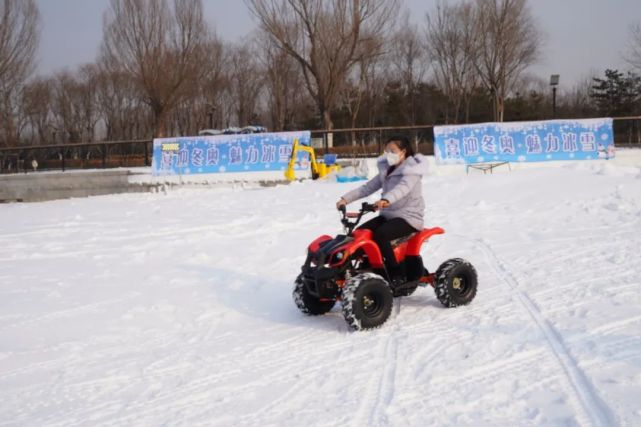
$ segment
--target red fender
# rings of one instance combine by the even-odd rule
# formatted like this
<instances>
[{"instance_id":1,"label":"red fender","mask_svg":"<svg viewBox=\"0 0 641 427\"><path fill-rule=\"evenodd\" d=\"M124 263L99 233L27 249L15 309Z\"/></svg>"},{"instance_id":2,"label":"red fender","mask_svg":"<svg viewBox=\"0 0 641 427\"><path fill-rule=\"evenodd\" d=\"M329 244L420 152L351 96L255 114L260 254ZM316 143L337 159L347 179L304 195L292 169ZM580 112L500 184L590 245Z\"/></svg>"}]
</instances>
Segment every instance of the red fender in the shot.
<instances>
[{"instance_id":1,"label":"red fender","mask_svg":"<svg viewBox=\"0 0 641 427\"><path fill-rule=\"evenodd\" d=\"M407 255L407 249L409 242L409 241L400 244L393 248L394 253L397 263L401 263L405 258Z\"/></svg>"},{"instance_id":2,"label":"red fender","mask_svg":"<svg viewBox=\"0 0 641 427\"><path fill-rule=\"evenodd\" d=\"M311 252L317 252L319 248L321 243L325 241L333 239L330 236L326 235L322 235L313 241L308 247Z\"/></svg>"},{"instance_id":3,"label":"red fender","mask_svg":"<svg viewBox=\"0 0 641 427\"><path fill-rule=\"evenodd\" d=\"M446 232L440 227L434 227L436 228L424 229L415 235L407 242L407 246L405 254L408 256L416 256L420 255L420 251L422 246L424 242L434 235L443 234ZM398 260L398 253L397 258Z\"/></svg>"},{"instance_id":4,"label":"red fender","mask_svg":"<svg viewBox=\"0 0 641 427\"><path fill-rule=\"evenodd\" d=\"M353 232L354 241L348 246L349 255L354 254L358 249L363 249L368 258L370 265L375 268L383 268L383 261L382 256L378 247L372 239L373 235L372 231L367 229L358 229Z\"/></svg>"}]
</instances>

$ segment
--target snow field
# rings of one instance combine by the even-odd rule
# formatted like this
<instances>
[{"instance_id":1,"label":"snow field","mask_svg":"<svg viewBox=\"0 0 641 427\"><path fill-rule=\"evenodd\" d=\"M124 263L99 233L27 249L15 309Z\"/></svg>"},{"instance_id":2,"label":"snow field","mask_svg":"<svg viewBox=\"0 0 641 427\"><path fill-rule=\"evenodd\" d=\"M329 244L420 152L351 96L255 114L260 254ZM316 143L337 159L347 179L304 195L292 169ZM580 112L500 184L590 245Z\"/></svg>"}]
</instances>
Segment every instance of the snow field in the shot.
<instances>
[{"instance_id":1,"label":"snow field","mask_svg":"<svg viewBox=\"0 0 641 427\"><path fill-rule=\"evenodd\" d=\"M376 331L349 333L338 306L325 317L306 317L298 312L291 298L291 286L304 259L305 246L318 235L341 231L334 200L355 185L308 181L272 188L184 189L161 194L137 194L0 206L0 425L165 425L418 426L641 425L641 168L594 162L525 169L491 175L451 175L435 169L423 182L427 207L426 226L442 226L447 234L433 237L422 253L431 272L448 258L464 257L474 264L479 274L479 293L471 306L443 309L431 289L420 289L410 297L397 299L390 321Z\"/></svg>"}]
</instances>

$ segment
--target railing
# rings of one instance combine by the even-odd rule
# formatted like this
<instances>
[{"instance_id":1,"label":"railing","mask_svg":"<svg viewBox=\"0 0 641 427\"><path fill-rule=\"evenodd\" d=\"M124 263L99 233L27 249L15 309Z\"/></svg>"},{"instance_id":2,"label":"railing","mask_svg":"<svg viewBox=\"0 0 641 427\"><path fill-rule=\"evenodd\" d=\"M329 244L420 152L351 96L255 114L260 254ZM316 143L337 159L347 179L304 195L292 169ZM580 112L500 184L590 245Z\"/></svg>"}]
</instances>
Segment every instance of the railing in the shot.
<instances>
[{"instance_id":1,"label":"railing","mask_svg":"<svg viewBox=\"0 0 641 427\"><path fill-rule=\"evenodd\" d=\"M377 156L382 152L384 143L393 135L402 134L408 137L415 145L415 150L423 154L434 154L434 125L424 125L422 126L383 127L326 130L316 130L312 131L313 142L316 142L315 147L320 153L332 153L340 156L359 157ZM613 126L615 145L619 147L641 147L641 116L613 118ZM333 139L333 147L329 143L329 138Z\"/></svg>"},{"instance_id":2,"label":"railing","mask_svg":"<svg viewBox=\"0 0 641 427\"><path fill-rule=\"evenodd\" d=\"M131 140L129 141L90 142L83 143L43 145L39 146L24 146L0 148L0 173L13 173L40 170L95 169L99 168L134 167L151 166L151 140Z\"/></svg>"},{"instance_id":3,"label":"railing","mask_svg":"<svg viewBox=\"0 0 641 427\"><path fill-rule=\"evenodd\" d=\"M433 154L434 132L433 134L434 125L421 125L417 126L380 127L326 130L312 130L312 142L317 151L326 154L330 153L336 154L340 157L365 157L378 156L383 150L383 145L391 136L401 134L408 137L415 145L416 151L425 154Z\"/></svg>"},{"instance_id":4,"label":"railing","mask_svg":"<svg viewBox=\"0 0 641 427\"><path fill-rule=\"evenodd\" d=\"M152 140L92 142L59 145L23 146L0 148L0 173L28 172L35 170L56 170L151 166ZM327 130L311 130L314 145L319 154L333 153L341 157L364 157L377 156L382 152L384 144L391 135L402 134L408 137L415 145L417 151L424 154L433 154L434 125L420 125L416 126L398 126ZM615 145L619 147L641 147L641 116L613 118ZM330 147L330 138L333 143Z\"/></svg>"}]
</instances>

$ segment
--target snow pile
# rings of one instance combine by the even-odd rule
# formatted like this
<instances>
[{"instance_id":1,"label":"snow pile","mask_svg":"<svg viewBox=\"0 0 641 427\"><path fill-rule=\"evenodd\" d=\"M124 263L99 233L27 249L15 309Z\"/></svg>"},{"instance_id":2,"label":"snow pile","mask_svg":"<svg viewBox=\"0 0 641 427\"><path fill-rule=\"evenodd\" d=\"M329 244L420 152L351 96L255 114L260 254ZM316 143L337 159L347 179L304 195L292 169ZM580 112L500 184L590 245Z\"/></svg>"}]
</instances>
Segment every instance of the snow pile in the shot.
<instances>
[{"instance_id":1,"label":"snow pile","mask_svg":"<svg viewBox=\"0 0 641 427\"><path fill-rule=\"evenodd\" d=\"M160 194L132 194L0 207L0 417L3 425L292 425L414 426L437 425L639 425L641 420L641 256L641 168L598 162L514 170L510 173L431 175L424 179L428 226L442 226L447 234L432 238L422 254L431 271L446 259L460 256L472 262L479 273L479 293L471 306L443 309L431 289L419 289L413 296L396 300L391 318L380 330L349 333L338 304L329 315L313 318L301 316L291 298L291 286L303 261L305 246L318 235L340 231L334 201L356 183L306 182L263 189L191 188Z\"/></svg>"}]
</instances>

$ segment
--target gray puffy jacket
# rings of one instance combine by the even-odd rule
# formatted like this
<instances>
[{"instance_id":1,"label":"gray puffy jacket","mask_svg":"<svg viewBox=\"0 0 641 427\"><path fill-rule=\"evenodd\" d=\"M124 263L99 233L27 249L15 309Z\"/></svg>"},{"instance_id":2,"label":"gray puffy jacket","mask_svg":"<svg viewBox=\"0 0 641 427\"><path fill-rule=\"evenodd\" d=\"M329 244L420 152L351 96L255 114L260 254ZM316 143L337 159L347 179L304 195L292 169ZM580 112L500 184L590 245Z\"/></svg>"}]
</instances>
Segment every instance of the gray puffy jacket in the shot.
<instances>
[{"instance_id":1,"label":"gray puffy jacket","mask_svg":"<svg viewBox=\"0 0 641 427\"><path fill-rule=\"evenodd\" d=\"M380 214L387 219L400 218L404 219L413 227L418 230L423 229L425 205L423 197L421 180L426 170L427 163L422 155L418 154L405 160L387 177L389 166L384 156L377 160L378 175L370 180L364 185L345 194L343 198L349 203L368 196L382 188L382 199L388 200L390 204L388 208L381 210Z\"/></svg>"}]
</instances>

